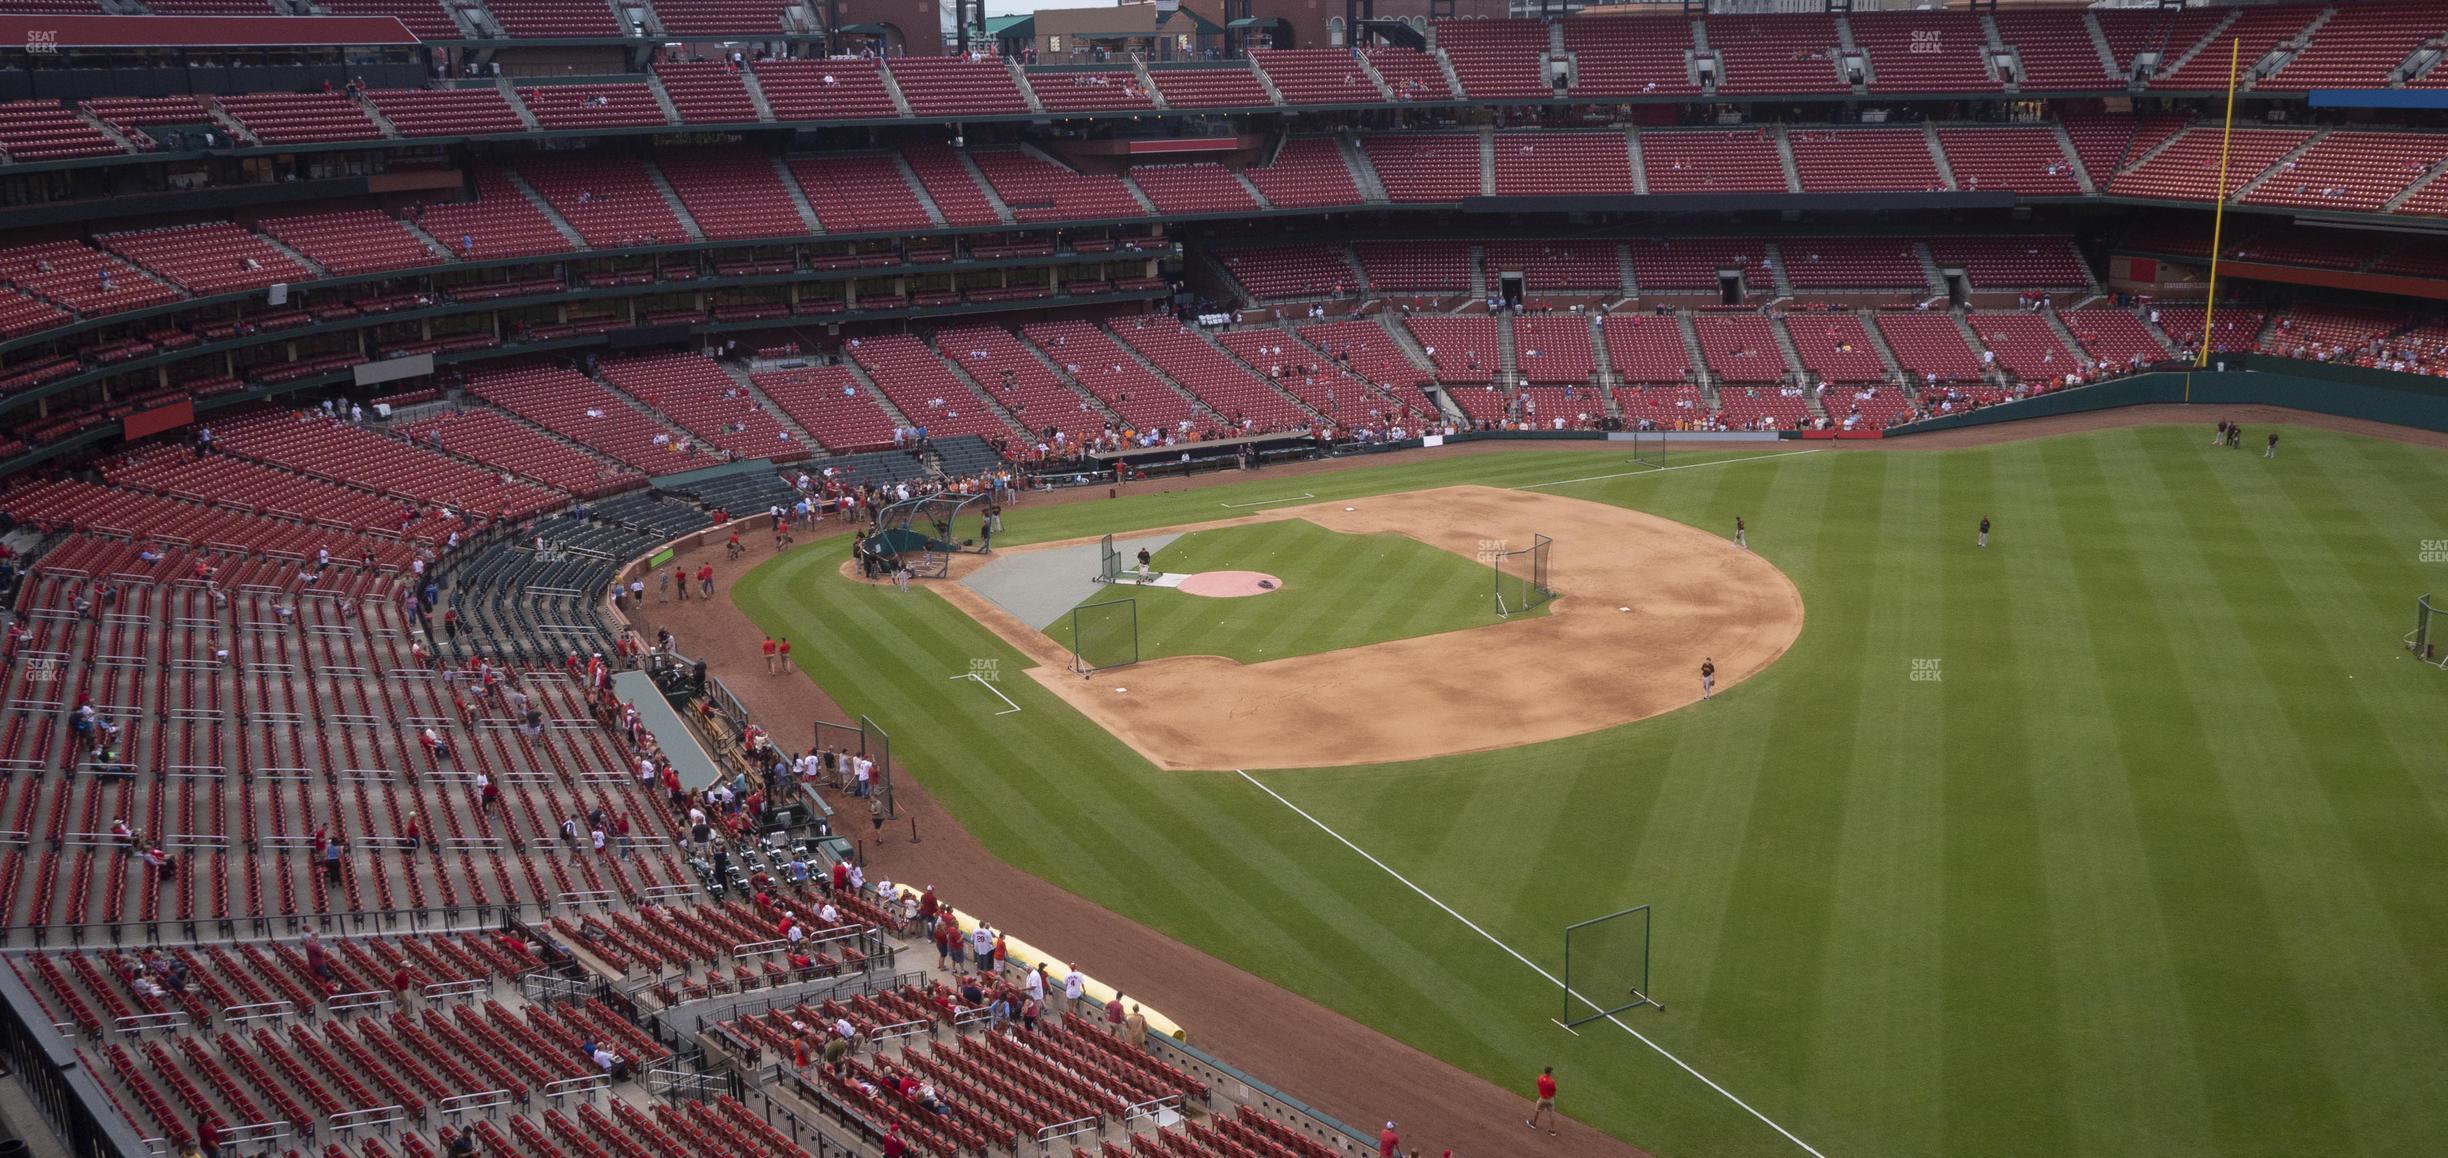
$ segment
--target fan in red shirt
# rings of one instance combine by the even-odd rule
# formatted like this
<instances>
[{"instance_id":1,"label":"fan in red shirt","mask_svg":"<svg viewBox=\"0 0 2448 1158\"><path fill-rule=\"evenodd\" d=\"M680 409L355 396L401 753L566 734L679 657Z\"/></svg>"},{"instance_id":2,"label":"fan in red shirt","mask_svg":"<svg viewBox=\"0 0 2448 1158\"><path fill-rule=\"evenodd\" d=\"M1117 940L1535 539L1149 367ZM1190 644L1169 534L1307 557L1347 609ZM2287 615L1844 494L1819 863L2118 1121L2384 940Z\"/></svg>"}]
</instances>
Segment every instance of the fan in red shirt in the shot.
<instances>
[{"instance_id":1,"label":"fan in red shirt","mask_svg":"<svg viewBox=\"0 0 2448 1158\"><path fill-rule=\"evenodd\" d=\"M1540 1118L1545 1118L1546 1127L1551 1135L1556 1134L1555 1100L1557 1095L1557 1084L1553 1076L1553 1066L1548 1066L1536 1079L1536 1096L1531 1117L1524 1124L1534 1130L1540 1128Z\"/></svg>"},{"instance_id":2,"label":"fan in red shirt","mask_svg":"<svg viewBox=\"0 0 2448 1158\"><path fill-rule=\"evenodd\" d=\"M1379 1137L1379 1158L1395 1158L1400 1144L1400 1138L1394 1121L1387 1121Z\"/></svg>"}]
</instances>

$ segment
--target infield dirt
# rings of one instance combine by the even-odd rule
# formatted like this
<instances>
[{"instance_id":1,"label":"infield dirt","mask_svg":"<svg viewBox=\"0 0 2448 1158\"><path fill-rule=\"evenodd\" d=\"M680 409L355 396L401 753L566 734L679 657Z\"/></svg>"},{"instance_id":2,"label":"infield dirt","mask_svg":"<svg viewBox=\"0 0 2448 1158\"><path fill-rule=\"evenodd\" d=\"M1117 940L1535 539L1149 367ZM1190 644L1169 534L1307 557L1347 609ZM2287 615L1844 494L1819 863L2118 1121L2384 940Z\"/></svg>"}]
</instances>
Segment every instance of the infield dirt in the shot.
<instances>
[{"instance_id":1,"label":"infield dirt","mask_svg":"<svg viewBox=\"0 0 2448 1158\"><path fill-rule=\"evenodd\" d=\"M1171 531L1295 518L1354 535L1395 532L1475 560L1490 543L1526 544L1534 532L1554 538L1550 583L1559 596L1546 616L1254 664L1203 655L1149 660L1087 679L1072 672L1063 647L958 581L933 584L933 589L1038 663L1027 673L1160 767L1173 770L1259 769L1375 764L1513 747L1599 730L1681 708L1701 698L1698 668L1713 658L1721 690L1765 669L1797 639L1805 618L1798 590L1775 566L1707 532L1626 508L1538 493L1472 485L1298 506ZM1262 599L1247 613L1266 614Z\"/></svg>"}]
</instances>

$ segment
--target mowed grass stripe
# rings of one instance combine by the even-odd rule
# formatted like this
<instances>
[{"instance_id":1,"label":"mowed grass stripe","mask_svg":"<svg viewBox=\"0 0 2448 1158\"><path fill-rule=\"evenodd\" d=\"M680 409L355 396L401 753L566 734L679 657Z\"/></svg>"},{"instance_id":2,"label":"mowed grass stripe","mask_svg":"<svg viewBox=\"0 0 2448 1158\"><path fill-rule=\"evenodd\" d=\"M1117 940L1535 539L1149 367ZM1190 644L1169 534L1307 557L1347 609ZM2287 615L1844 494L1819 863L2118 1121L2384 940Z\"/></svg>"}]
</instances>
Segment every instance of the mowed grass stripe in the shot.
<instances>
[{"instance_id":1,"label":"mowed grass stripe","mask_svg":"<svg viewBox=\"0 0 2448 1158\"><path fill-rule=\"evenodd\" d=\"M2003 1131L2019 1149L2035 1153L2061 1152L2069 1138L2061 1078L2068 1059L2060 1025L2051 1015L2059 1000L2049 939L2050 906L2034 800L2034 746L2026 728L2021 673L2034 638L2017 597L2023 559L2037 551L2021 501L2000 500L2030 494L2031 451L2025 445L1977 455L1947 454L1940 462L1940 583L1928 598L1942 608L1941 709L1933 721L1939 733L1944 904L1940 950L1945 1152L1970 1152ZM1994 520L1990 547L1977 545L1982 518Z\"/></svg>"},{"instance_id":2,"label":"mowed grass stripe","mask_svg":"<svg viewBox=\"0 0 2448 1158\"><path fill-rule=\"evenodd\" d=\"M2136 789L2146 817L2143 831L2183 985L2192 1042L2209 1097L2211 1137L2194 1141L2184 1152L2206 1154L2252 1150L2354 1149L2338 1086L2323 1057L2281 926L2285 913L2268 891L2294 864L2284 851L2255 841L2262 787L2240 782L2259 770L2252 755L2273 741L2274 696L2238 633L2266 624L2257 592L2240 609L2219 582L2220 568L2252 569L2261 564L2231 517L2204 517L2176 505L2183 499L2202 501L2208 488L2197 451L2176 446L2141 447L2138 434L2120 432L2125 451L2101 462L2120 500L2102 509L2102 518L2119 520L2136 543L2121 590L2148 593L2146 602L2127 599L2125 647L2102 676L2118 687L2111 700L2129 765L2146 778ZM2162 458L2187 462L2178 488L2168 487ZM2214 719L2200 712L2204 701L2221 706Z\"/></svg>"},{"instance_id":3,"label":"mowed grass stripe","mask_svg":"<svg viewBox=\"0 0 2448 1158\"><path fill-rule=\"evenodd\" d=\"M1868 644L1853 709L1866 723L1853 732L1848 791L1829 874L1830 894L1842 904L1829 928L1828 966L1823 969L1811 1074L1819 1096L1879 1109L1861 1128L1897 1151L1936 1151L1941 1135L1941 1012L1940 939L1943 905L1942 842L1946 827L1939 812L1943 770L1927 730L1896 725L1937 711L1944 690L1940 683L1911 679L1914 659L1946 659L1930 597L1942 567L1934 514L1941 493L1938 462L1927 456L1896 456L1886 472L1876 522L1861 530L1898 549L1886 551L1863 591Z\"/></svg>"},{"instance_id":4,"label":"mowed grass stripe","mask_svg":"<svg viewBox=\"0 0 2448 1158\"><path fill-rule=\"evenodd\" d=\"M1754 846L1737 867L1711 989L1725 986L1746 994L1743 1002L1712 1007L1712 1019L1728 1037L1756 1038L1772 1034L1785 1041L1779 1077L1798 1086L1807 1084L1824 985L1828 931L1834 918L1826 869L1834 861L1851 779L1854 736L1859 725L1858 682L1872 663L1867 616L1855 616L1836 624L1818 644L1854 667L1847 678L1818 681L1784 690L1778 714L1780 728L1807 738L1812 760L1769 760L1760 774L1746 827ZM1889 456L1864 454L1834 467L1820 496L1822 532L1851 533L1880 521ZM1866 595L1877 569L1874 561L1841 578L1851 599Z\"/></svg>"},{"instance_id":5,"label":"mowed grass stripe","mask_svg":"<svg viewBox=\"0 0 2448 1158\"><path fill-rule=\"evenodd\" d=\"M2310 605L2351 606L2361 585L2337 573L2316 532L2276 498L2246 508L2228 495L2252 487L2210 488L2197 510L2233 522L2246 546L2264 558L2289 557L2292 565L2249 574L2223 570L2213 576L2234 603L2249 600L2271 619L2270 629L2238 634L2271 695L2269 736L2261 740L2283 778L2258 785L2256 846L2290 853L2301 863L2356 866L2360 872L2286 873L2271 877L2272 898L2285 910L2312 918L2277 925L2308 1003L2321 1015L2312 1018L2358 1134L2393 1132L2407 1111L2398 1082L2363 1080L2361 1059L2373 1054L2438 1058L2448 1053L2433 1025L2414 1025L2401 1018L2360 1016L2358 1010L2432 1005L2419 974L2401 953L2380 952L2414 926L2435 925L2441 915L2437 894L2411 898L2403 887L2402 865L2448 845L2448 833L2428 811L2404 769L2392 772L2394 752L2384 725L2349 684L2356 667L2339 653L2343 640L2311 629ZM2278 465L2255 458L2238 465L2249 478ZM2338 942L2369 947L2363 954L2342 959L2333 948ZM2293 798L2285 808L2270 805L2279 794Z\"/></svg>"},{"instance_id":6,"label":"mowed grass stripe","mask_svg":"<svg viewBox=\"0 0 2448 1158\"><path fill-rule=\"evenodd\" d=\"M2037 764L2026 771L2040 784L2055 784L2041 815L2053 890L2051 944L2069 1053L2083 1061L2064 1072L2072 1149L2081 1153L2166 1152L2195 1145L2207 1132L2208 1111L2202 1076L2186 1043L2190 1032L2157 892L2136 886L2149 872L2133 788L2139 770L2128 766L2113 737L2096 728L2054 728ZM2095 604L2086 576L2087 550L2130 561L2138 547L2119 524L2087 519L2080 514L2116 500L2089 447L2067 439L2039 443L2037 488L2054 499L2031 512L2036 550L2019 555L2017 565L2037 569L2018 600L2045 599L2036 620L2064 644L2043 670L2053 674L2027 687L2025 711L2036 720L2099 721L2110 719L2109 688L2092 674L2105 670L2104 637L2121 629L2118 602Z\"/></svg>"}]
</instances>

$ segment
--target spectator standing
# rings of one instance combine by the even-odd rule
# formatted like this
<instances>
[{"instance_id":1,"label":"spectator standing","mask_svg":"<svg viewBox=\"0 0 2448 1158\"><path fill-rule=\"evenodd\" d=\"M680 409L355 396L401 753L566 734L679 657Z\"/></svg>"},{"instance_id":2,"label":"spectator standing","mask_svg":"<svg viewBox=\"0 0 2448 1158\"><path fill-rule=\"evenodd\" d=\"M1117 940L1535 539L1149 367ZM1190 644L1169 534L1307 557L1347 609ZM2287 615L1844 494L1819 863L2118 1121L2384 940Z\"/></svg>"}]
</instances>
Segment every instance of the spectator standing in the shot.
<instances>
[{"instance_id":1,"label":"spectator standing","mask_svg":"<svg viewBox=\"0 0 2448 1158\"><path fill-rule=\"evenodd\" d=\"M1548 1066L1537 1076L1535 1084L1536 1092L1531 1116L1525 1121L1525 1125L1534 1130L1538 1129L1542 1116L1546 1121L1546 1128L1551 1135L1557 1135L1555 1105L1557 1089L1552 1066Z\"/></svg>"}]
</instances>

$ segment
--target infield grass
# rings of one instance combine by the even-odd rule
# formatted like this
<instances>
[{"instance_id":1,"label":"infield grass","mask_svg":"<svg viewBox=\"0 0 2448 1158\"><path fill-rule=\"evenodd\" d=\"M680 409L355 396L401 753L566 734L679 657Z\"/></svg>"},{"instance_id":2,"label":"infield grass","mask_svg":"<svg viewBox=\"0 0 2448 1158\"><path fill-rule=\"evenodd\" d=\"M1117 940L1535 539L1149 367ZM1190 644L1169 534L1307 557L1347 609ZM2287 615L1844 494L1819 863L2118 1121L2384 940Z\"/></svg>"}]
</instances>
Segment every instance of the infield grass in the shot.
<instances>
[{"instance_id":1,"label":"infield grass","mask_svg":"<svg viewBox=\"0 0 2448 1158\"><path fill-rule=\"evenodd\" d=\"M1241 569L1269 573L1283 582L1281 589L1251 597L1211 598L1162 587L1114 584L1083 600L1083 606L1124 598L1135 600L1141 658L1211 654L1250 664L1506 622L1495 613L1493 568L1401 534L1346 534L1298 518L1189 532L1151 556L1152 569L1166 574ZM1067 616L1047 632L1069 648L1072 622ZM1546 612L1545 604L1512 618L1528 618Z\"/></svg>"},{"instance_id":2,"label":"infield grass","mask_svg":"<svg viewBox=\"0 0 2448 1158\"><path fill-rule=\"evenodd\" d=\"M1657 907L1655 990L1670 1008L1630 1022L1833 1158L1860 1156L2448 1154L2448 679L2398 650L2423 591L2448 589L2448 567L2419 561L2424 541L2448 538L2448 454L2291 427L2280 460L2215 448L2192 426L2133 428L1964 451L1806 454L1545 488L1722 530L1743 514L1755 548L1795 579L1808 607L1805 632L1782 661L1710 703L1575 739L1419 764L1265 773L1263 781L1512 946L1553 969L1564 923L1645 901ZM1665 1155L1797 1155L1791 1144L1614 1029L1555 1030L1560 997L1534 973L1235 775L1161 773L1025 678L1001 684L1027 711L1002 717L946 674L1017 654L948 605L839 581L840 551L801 550L745 576L735 595L767 630L788 633L838 700L893 727L897 754L998 856L1516 1090L1548 1063L1566 1079L1565 1112ZM1182 494L1009 512L1012 538L1063 538L1198 520L1224 500L1402 491L1465 481L1517 486L1622 472L1619 455L1533 451L1415 462ZM1972 545L1982 515L1997 525L1987 551Z\"/></svg>"}]
</instances>

